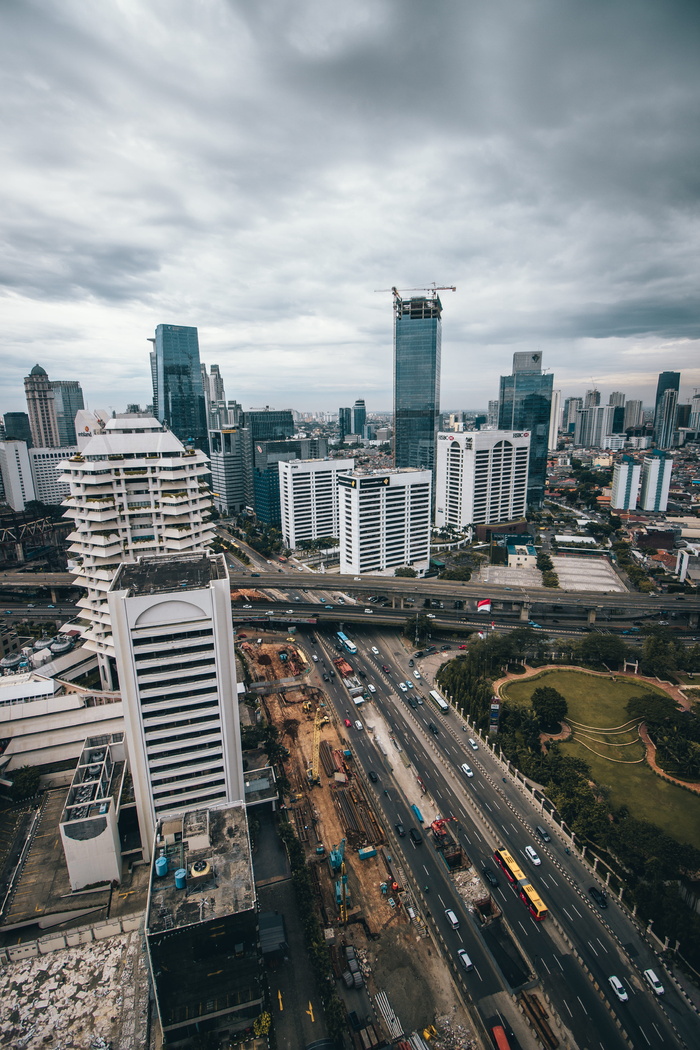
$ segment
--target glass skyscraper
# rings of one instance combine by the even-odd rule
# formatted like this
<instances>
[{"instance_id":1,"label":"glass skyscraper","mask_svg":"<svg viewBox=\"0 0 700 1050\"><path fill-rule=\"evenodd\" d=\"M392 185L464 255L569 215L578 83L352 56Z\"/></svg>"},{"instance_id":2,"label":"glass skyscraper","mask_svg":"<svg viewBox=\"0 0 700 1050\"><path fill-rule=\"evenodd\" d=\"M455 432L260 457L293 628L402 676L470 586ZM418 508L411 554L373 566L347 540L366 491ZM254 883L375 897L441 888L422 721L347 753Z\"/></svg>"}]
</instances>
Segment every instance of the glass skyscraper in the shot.
<instances>
[{"instance_id":1,"label":"glass skyscraper","mask_svg":"<svg viewBox=\"0 0 700 1050\"><path fill-rule=\"evenodd\" d=\"M664 371L658 375L657 388L655 402L654 429L657 446L661 448L671 447L675 422L675 415L680 383L680 372L670 371ZM667 397L667 392L671 392Z\"/></svg>"},{"instance_id":2,"label":"glass skyscraper","mask_svg":"<svg viewBox=\"0 0 700 1050\"><path fill-rule=\"evenodd\" d=\"M541 363L543 356L539 353L519 352L514 354L512 375L501 377L499 403L499 429L523 432L527 431L530 435L530 454L528 476L528 507L535 508L543 504L545 488L549 431L553 385L553 374L543 374Z\"/></svg>"},{"instance_id":3,"label":"glass skyscraper","mask_svg":"<svg viewBox=\"0 0 700 1050\"><path fill-rule=\"evenodd\" d=\"M207 415L201 371L197 328L191 327L161 324L157 326L151 358L154 404L154 411L159 421L166 424L184 445L190 445L208 452Z\"/></svg>"},{"instance_id":4,"label":"glass skyscraper","mask_svg":"<svg viewBox=\"0 0 700 1050\"><path fill-rule=\"evenodd\" d=\"M434 468L439 414L441 354L441 316L442 306L438 295L403 299L396 295L394 301L394 453L396 468Z\"/></svg>"},{"instance_id":5,"label":"glass skyscraper","mask_svg":"<svg viewBox=\"0 0 700 1050\"><path fill-rule=\"evenodd\" d=\"M84 400L81 386L78 381L50 381L54 393L55 405L59 437L61 447L69 447L76 445L75 417L78 411L84 409Z\"/></svg>"}]
</instances>

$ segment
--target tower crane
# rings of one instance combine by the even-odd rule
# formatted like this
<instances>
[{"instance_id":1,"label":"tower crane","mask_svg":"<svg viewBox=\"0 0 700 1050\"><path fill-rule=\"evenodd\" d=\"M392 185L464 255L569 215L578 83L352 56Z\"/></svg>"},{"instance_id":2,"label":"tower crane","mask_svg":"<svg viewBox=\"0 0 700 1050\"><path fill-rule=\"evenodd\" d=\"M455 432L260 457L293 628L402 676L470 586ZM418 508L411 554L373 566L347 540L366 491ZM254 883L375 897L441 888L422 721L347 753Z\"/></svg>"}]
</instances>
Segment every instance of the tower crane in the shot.
<instances>
[{"instance_id":1,"label":"tower crane","mask_svg":"<svg viewBox=\"0 0 700 1050\"><path fill-rule=\"evenodd\" d=\"M456 286L438 286L432 281L432 286L425 288L414 288L404 289L403 292L412 292L417 291L431 293L434 295L439 291L444 290L457 291ZM390 292L393 294L395 299L400 300L401 298L401 292L394 285L389 289L375 290L375 292L384 294Z\"/></svg>"}]
</instances>

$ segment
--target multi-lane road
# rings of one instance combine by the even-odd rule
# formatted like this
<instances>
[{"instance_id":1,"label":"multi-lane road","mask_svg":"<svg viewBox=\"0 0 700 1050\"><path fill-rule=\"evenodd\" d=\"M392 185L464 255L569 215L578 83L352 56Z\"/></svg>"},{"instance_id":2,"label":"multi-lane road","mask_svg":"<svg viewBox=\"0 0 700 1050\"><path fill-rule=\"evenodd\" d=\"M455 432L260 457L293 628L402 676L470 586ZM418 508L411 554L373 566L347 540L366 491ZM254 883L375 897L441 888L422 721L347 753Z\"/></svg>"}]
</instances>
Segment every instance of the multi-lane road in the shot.
<instances>
[{"instance_id":1,"label":"multi-lane road","mask_svg":"<svg viewBox=\"0 0 700 1050\"><path fill-rule=\"evenodd\" d=\"M350 660L376 688L371 707L386 720L396 740L427 787L427 799L441 815L455 817L456 835L479 872L487 866L500 884L491 890L518 945L477 926L458 896L426 832L421 846L413 845L409 836L395 840L450 958L463 946L474 963L474 971L457 973L487 1023L496 1023L494 997L500 992L539 984L548 996L562 1026L571 1031L578 1046L604 1050L629 1045L657 1050L698 1044L700 1031L697 1019L633 923L614 899L603 912L588 895L590 885L599 885L577 856L565 853L566 843L515 780L507 776L496 757L482 745L474 752L456 712L441 716L427 698L428 683L415 682L427 700L413 710L406 701L416 690L403 694L397 684L413 677L403 646L394 633L366 632L353 636L359 653ZM348 729L359 763L379 774L380 782L371 786L389 829L399 821L407 829L419 826L392 775L391 760L377 748L373 733ZM492 860L493 849L502 845L509 849L546 903L551 913L543 923L536 923ZM351 706L342 684L337 678L325 685L341 720ZM656 998L643 980L642 971L651 966L659 973L666 989L663 998ZM323 632L315 650L329 668L335 654L332 632ZM608 979L612 974L620 978L629 998L624 1004L616 998ZM454 931L444 914L448 906L460 917L460 928ZM534 829L539 822L550 832L551 842L543 843ZM535 867L525 854L525 846L533 846L542 862ZM466 779L459 767L466 761L475 773ZM429 721L438 727L437 737L428 730ZM365 704L362 722L372 720Z\"/></svg>"}]
</instances>

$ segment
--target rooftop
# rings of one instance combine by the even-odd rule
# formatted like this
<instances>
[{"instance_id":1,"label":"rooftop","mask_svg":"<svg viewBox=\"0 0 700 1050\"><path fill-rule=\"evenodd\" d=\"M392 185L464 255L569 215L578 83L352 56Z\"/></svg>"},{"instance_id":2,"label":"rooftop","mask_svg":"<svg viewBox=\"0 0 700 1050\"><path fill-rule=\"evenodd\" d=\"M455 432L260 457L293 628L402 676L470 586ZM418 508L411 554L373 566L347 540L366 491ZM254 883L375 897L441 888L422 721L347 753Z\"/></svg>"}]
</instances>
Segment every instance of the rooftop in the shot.
<instances>
[{"instance_id":1,"label":"rooftop","mask_svg":"<svg viewBox=\"0 0 700 1050\"><path fill-rule=\"evenodd\" d=\"M223 556L205 553L156 556L151 558L143 557L136 563L121 564L111 588L115 591L128 590L129 596L144 595L202 589L207 587L212 581L226 578L227 572Z\"/></svg>"}]
</instances>

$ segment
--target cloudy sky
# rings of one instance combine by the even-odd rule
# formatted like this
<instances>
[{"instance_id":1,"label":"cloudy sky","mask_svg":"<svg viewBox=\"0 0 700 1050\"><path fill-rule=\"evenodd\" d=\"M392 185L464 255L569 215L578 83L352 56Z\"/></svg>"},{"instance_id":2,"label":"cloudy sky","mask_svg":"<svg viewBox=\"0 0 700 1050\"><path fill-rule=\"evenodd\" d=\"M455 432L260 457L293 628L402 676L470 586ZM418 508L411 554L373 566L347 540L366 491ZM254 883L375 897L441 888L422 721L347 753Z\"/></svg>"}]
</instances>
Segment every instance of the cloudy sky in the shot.
<instances>
[{"instance_id":1,"label":"cloudy sky","mask_svg":"<svg viewBox=\"0 0 700 1050\"><path fill-rule=\"evenodd\" d=\"M277 0L5 0L0 11L2 291L0 411L25 409L22 378L39 361L54 379L80 379L90 406L123 409L126 403L151 401L147 338L160 322L198 326L202 360L221 366L228 396L250 406L334 409L364 395L370 411L392 408L392 303L387 289L455 284L457 292L444 292L442 408L477 408L497 396L499 375L510 373L513 351L540 349L564 396L580 394L595 381L605 397L613 388L651 403L659 370L682 370L681 400L700 387L700 60L700 4L670 0Z\"/></svg>"}]
</instances>

